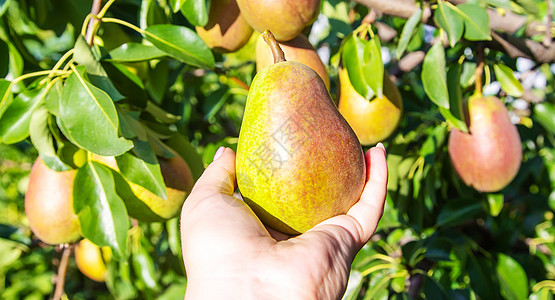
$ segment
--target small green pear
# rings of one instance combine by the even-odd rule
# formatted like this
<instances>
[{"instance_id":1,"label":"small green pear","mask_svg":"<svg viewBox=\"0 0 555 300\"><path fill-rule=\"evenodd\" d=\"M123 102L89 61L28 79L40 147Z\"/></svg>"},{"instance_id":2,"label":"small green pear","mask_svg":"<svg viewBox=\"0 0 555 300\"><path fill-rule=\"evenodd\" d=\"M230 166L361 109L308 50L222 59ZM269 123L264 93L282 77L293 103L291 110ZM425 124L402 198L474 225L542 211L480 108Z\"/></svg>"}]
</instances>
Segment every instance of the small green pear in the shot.
<instances>
[{"instance_id":1,"label":"small green pear","mask_svg":"<svg viewBox=\"0 0 555 300\"><path fill-rule=\"evenodd\" d=\"M201 38L208 46L216 51L223 53L235 52L244 46L249 40L253 32L253 30L242 15L235 0L212 0L210 6L208 22L204 27L197 26L196 31Z\"/></svg>"},{"instance_id":2,"label":"small green pear","mask_svg":"<svg viewBox=\"0 0 555 300\"><path fill-rule=\"evenodd\" d=\"M279 231L289 234L297 234L305 232L322 221L337 215L344 214L360 198L366 177L366 170L362 148L355 134L335 106L320 76L310 68L301 63L285 61L280 47L268 30L263 34L273 51L276 63L261 70L254 78L250 88L240 132L237 149L236 167L238 187L245 201L265 224Z\"/></svg>"},{"instance_id":3,"label":"small green pear","mask_svg":"<svg viewBox=\"0 0 555 300\"><path fill-rule=\"evenodd\" d=\"M78 240L81 236L79 220L73 209L73 184L76 174L76 170L57 172L50 169L39 156L35 162L32 168L25 197L25 213L28 219L31 230L40 240L48 244L54 244L70 243Z\"/></svg>"},{"instance_id":4,"label":"small green pear","mask_svg":"<svg viewBox=\"0 0 555 300\"><path fill-rule=\"evenodd\" d=\"M376 97L369 101L356 92L350 81L346 68L339 68L340 93L338 105L338 109L353 129L360 141L361 145L373 145L388 138L396 129L401 118L402 112L402 100L399 92L387 73L388 72L384 72L382 97Z\"/></svg>"},{"instance_id":5,"label":"small green pear","mask_svg":"<svg viewBox=\"0 0 555 300\"><path fill-rule=\"evenodd\" d=\"M322 79L328 91L330 87L330 80L326 68L314 48L305 35L300 34L292 40L285 42L280 42L279 44L285 55L286 61L293 61L303 63L315 71ZM267 66L273 64L273 56L271 50L265 42L262 36L259 36L256 47L256 58L257 72L258 72Z\"/></svg>"},{"instance_id":6,"label":"small green pear","mask_svg":"<svg viewBox=\"0 0 555 300\"><path fill-rule=\"evenodd\" d=\"M301 33L303 29L311 24L317 19L320 9L320 0L237 0L237 3L243 15L247 21L253 28L259 32L270 30L278 41L288 41L294 38Z\"/></svg>"},{"instance_id":7,"label":"small green pear","mask_svg":"<svg viewBox=\"0 0 555 300\"><path fill-rule=\"evenodd\" d=\"M521 140L516 126L512 124L504 104L497 97L489 97L475 96L470 98L468 103L469 133L465 133L455 128L451 130L449 137L449 155L456 171L466 184L482 192L496 192L507 186L517 174L522 160L522 149Z\"/></svg>"}]
</instances>

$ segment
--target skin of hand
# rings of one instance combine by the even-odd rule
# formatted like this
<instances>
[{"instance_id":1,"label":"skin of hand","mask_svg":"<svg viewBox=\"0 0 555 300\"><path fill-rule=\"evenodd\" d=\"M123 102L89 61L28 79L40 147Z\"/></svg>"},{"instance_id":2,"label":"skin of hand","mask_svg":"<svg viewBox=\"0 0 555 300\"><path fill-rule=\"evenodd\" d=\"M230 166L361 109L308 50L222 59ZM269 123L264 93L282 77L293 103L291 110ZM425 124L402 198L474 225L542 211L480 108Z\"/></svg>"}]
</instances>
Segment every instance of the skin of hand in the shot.
<instances>
[{"instance_id":1,"label":"skin of hand","mask_svg":"<svg viewBox=\"0 0 555 300\"><path fill-rule=\"evenodd\" d=\"M379 144L366 152L367 181L360 199L346 214L331 218L319 224L302 235L290 237L265 227L248 206L233 195L236 188L235 153L230 148L220 148L215 156L214 162L208 166L184 204L181 215L181 232L183 256L188 281L185 299L340 299L345 292L351 265L355 255L371 238L383 213L388 173L383 145Z\"/></svg>"}]
</instances>

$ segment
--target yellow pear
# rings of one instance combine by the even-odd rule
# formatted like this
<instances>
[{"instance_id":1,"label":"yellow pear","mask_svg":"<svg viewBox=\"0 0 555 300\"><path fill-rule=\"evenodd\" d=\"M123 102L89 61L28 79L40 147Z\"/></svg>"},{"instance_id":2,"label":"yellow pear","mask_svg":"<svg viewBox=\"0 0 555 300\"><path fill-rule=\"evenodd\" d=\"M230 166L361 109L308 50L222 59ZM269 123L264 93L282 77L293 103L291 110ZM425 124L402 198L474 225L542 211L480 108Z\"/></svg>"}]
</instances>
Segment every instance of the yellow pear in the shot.
<instances>
[{"instance_id":1,"label":"yellow pear","mask_svg":"<svg viewBox=\"0 0 555 300\"><path fill-rule=\"evenodd\" d=\"M401 117L402 111L402 100L399 92L395 85L391 80L386 72L384 72L383 87L383 93L382 97L376 97L369 101L356 92L349 79L347 71L344 67L339 69L340 92L338 109L354 131L362 145L373 145L388 138L396 129Z\"/></svg>"},{"instance_id":2,"label":"yellow pear","mask_svg":"<svg viewBox=\"0 0 555 300\"><path fill-rule=\"evenodd\" d=\"M104 282L107 275L107 269L106 264L111 260L111 249L108 247L99 247L87 239L82 239L75 247L75 261L79 270L86 276L91 279L98 282Z\"/></svg>"}]
</instances>

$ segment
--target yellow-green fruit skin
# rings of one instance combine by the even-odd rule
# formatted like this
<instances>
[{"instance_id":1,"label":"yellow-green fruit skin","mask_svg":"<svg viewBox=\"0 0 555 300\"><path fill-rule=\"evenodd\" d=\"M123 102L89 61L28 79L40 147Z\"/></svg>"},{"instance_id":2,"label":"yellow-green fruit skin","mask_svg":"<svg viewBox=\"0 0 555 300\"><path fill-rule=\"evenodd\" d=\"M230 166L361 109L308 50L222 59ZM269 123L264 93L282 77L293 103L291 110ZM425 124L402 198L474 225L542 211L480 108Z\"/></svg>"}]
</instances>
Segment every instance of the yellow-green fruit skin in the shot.
<instances>
[{"instance_id":1,"label":"yellow-green fruit skin","mask_svg":"<svg viewBox=\"0 0 555 300\"><path fill-rule=\"evenodd\" d=\"M237 0L240 10L247 21L253 28L259 32L270 30L278 41L287 41L292 39L299 35L305 27L311 24L317 19L320 8L320 0Z\"/></svg>"},{"instance_id":2,"label":"yellow-green fruit skin","mask_svg":"<svg viewBox=\"0 0 555 300\"><path fill-rule=\"evenodd\" d=\"M76 173L76 170L57 172L49 169L39 157L35 162L31 171L27 191L25 197L25 212L28 219L31 230L40 240L48 244L54 244L70 243L77 240L81 237L79 220L73 209L73 184Z\"/></svg>"},{"instance_id":3,"label":"yellow-green fruit skin","mask_svg":"<svg viewBox=\"0 0 555 300\"><path fill-rule=\"evenodd\" d=\"M326 68L314 48L304 34L300 34L292 40L279 43L279 44L285 55L286 61L293 61L303 63L315 71L322 79L328 91L330 87L330 80ZM261 36L259 36L256 47L256 58L257 72L274 63L273 55L270 49Z\"/></svg>"},{"instance_id":4,"label":"yellow-green fruit skin","mask_svg":"<svg viewBox=\"0 0 555 300\"><path fill-rule=\"evenodd\" d=\"M255 76L250 89L238 141L236 165L238 187L245 201L265 224L279 231L289 234L296 234L305 232L317 224L331 217L345 213L360 197L366 177L365 163L361 146L354 133L337 110L319 75L305 65L295 62L280 62L265 68Z\"/></svg>"},{"instance_id":5,"label":"yellow-green fruit skin","mask_svg":"<svg viewBox=\"0 0 555 300\"><path fill-rule=\"evenodd\" d=\"M522 160L522 149L521 140L516 126L511 123L507 110L502 102L497 97L471 97L468 102L469 128L469 133L465 133L456 129L451 130L449 138L449 154L455 170L466 184L482 192L495 192L501 190L511 182L517 174Z\"/></svg>"},{"instance_id":6,"label":"yellow-green fruit skin","mask_svg":"<svg viewBox=\"0 0 555 300\"><path fill-rule=\"evenodd\" d=\"M339 68L340 93L338 105L338 109L357 135L362 145L373 145L388 138L396 129L401 118L403 105L400 94L395 85L391 80L386 72L384 74L383 93L382 97L376 97L369 101L356 92L349 79L346 68Z\"/></svg>"},{"instance_id":7,"label":"yellow-green fruit skin","mask_svg":"<svg viewBox=\"0 0 555 300\"><path fill-rule=\"evenodd\" d=\"M252 28L243 17L235 0L211 0L208 22L204 27L196 26L196 31L203 41L211 48L221 53L235 52L244 46L248 41L253 32Z\"/></svg>"},{"instance_id":8,"label":"yellow-green fruit skin","mask_svg":"<svg viewBox=\"0 0 555 300\"><path fill-rule=\"evenodd\" d=\"M139 185L129 181L121 182L120 178L116 177L116 188L118 192L124 199L129 215L142 221L153 222L166 220L175 217L180 210L186 198L192 189L194 182L190 168L181 156L176 155L169 159L158 158L162 175L166 185L167 201L161 198L145 188ZM115 158L106 156L93 155L93 160L97 161L119 172ZM127 189L125 185L130 186Z\"/></svg>"},{"instance_id":9,"label":"yellow-green fruit skin","mask_svg":"<svg viewBox=\"0 0 555 300\"><path fill-rule=\"evenodd\" d=\"M81 272L83 274L92 280L99 282L104 282L106 278L107 273L107 269L106 264L103 257L101 248L96 245L87 239L82 239L75 247L75 261L78 268ZM105 248L107 252L111 253L109 248Z\"/></svg>"}]
</instances>

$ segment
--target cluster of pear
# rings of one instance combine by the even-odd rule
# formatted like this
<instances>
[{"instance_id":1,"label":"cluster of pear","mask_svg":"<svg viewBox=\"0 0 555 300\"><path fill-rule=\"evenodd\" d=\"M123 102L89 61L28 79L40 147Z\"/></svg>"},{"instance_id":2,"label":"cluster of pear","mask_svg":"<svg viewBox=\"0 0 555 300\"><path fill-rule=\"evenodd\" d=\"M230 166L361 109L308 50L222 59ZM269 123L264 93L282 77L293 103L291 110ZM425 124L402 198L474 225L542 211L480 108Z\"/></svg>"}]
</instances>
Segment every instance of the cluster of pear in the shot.
<instances>
[{"instance_id":1,"label":"cluster of pear","mask_svg":"<svg viewBox=\"0 0 555 300\"><path fill-rule=\"evenodd\" d=\"M401 117L402 105L400 94L386 74L383 97L368 101L358 94L351 85L345 68L340 70L340 94L338 108L329 95L330 81L327 69L313 46L302 32L317 19L320 8L320 0L277 0L273 1L255 0L212 0L208 24L203 28L197 27L198 34L210 47L219 52L233 52L245 45L252 33L252 28L264 34L259 36L256 46L256 57L257 73L250 88L238 143L236 164L239 188L244 199L265 224L285 233L294 234L304 232L323 220L346 212L360 197L366 176L366 169L361 144L370 145L385 139L395 130Z\"/></svg>"},{"instance_id":2,"label":"cluster of pear","mask_svg":"<svg viewBox=\"0 0 555 300\"><path fill-rule=\"evenodd\" d=\"M81 239L81 227L73 206L74 198L80 196L74 193L74 180L76 176L77 170L57 172L49 168L39 156L32 167L25 197L25 212L32 232L43 242L49 244L57 244L72 243ZM162 175L166 184L167 200L161 198L139 185L127 181L120 175L115 158L93 155L92 160L103 164L111 168L114 175L117 191L124 201L130 216L143 221L160 221L174 217L179 211L183 203L190 192L194 182L189 166L181 156L176 155L168 159L158 158ZM106 268L103 262L109 260L105 254L103 261L100 253L100 248L84 238L76 245L75 254L76 263L83 274L96 281L104 281ZM110 251L103 249L103 253Z\"/></svg>"}]
</instances>

